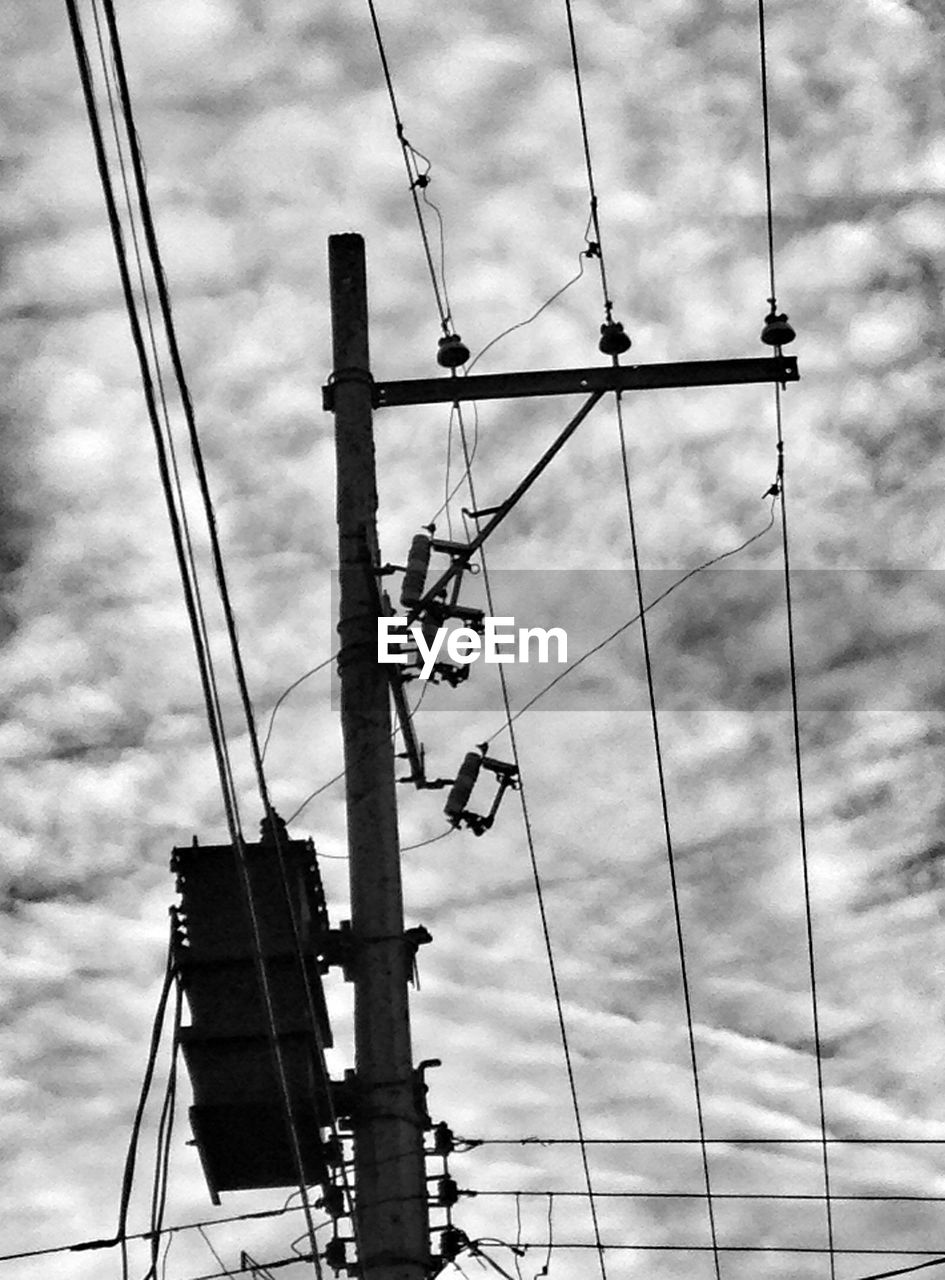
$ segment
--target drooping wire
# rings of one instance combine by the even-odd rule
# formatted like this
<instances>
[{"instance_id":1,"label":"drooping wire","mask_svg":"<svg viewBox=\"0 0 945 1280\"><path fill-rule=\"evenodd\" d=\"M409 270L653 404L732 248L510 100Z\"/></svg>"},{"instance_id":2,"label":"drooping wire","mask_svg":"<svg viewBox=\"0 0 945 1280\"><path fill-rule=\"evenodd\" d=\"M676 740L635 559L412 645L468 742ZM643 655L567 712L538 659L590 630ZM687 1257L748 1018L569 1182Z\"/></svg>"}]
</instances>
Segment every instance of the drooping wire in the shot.
<instances>
[{"instance_id":1,"label":"drooping wire","mask_svg":"<svg viewBox=\"0 0 945 1280\"><path fill-rule=\"evenodd\" d=\"M546 684L499 726L486 736L490 739L497 737L511 724L516 722L540 700L590 658L605 648L640 619L639 613L635 613L610 634L586 651ZM662 592L646 604L645 611L650 611L691 578L726 559L739 553L763 537L774 525L774 502L772 502L768 520L764 527L735 547L710 558L684 573ZM287 822L292 823L310 802L334 785L344 779L347 771L343 769L308 795L289 818ZM321 858L339 856L320 854ZM419 699L413 713L420 706Z\"/></svg>"},{"instance_id":2,"label":"drooping wire","mask_svg":"<svg viewBox=\"0 0 945 1280\"><path fill-rule=\"evenodd\" d=\"M517 710L508 721L499 726L488 737L495 737L505 729L508 723L515 722L556 686L585 662L615 640L641 618L639 611L601 641L587 650L547 683ZM767 534L774 524L774 504L777 498L773 496L768 520L764 527L736 546L701 563L678 578L663 591L646 604L644 614L650 611L691 578L726 559L739 553Z\"/></svg>"},{"instance_id":3,"label":"drooping wire","mask_svg":"<svg viewBox=\"0 0 945 1280\"><path fill-rule=\"evenodd\" d=\"M784 586L791 700L792 731L799 841L802 873L808 965L810 982L812 1022L824 1183L827 1238L830 1257L831 1280L835 1280L834 1227L831 1205L831 1190L821 1036L819 1015L807 830L800 731L796 650L789 541L786 503L783 429L780 387L775 384L775 410L779 464L778 480L780 496Z\"/></svg>"},{"instance_id":4,"label":"drooping wire","mask_svg":"<svg viewBox=\"0 0 945 1280\"><path fill-rule=\"evenodd\" d=\"M156 403L155 393L131 282L120 221L100 125L91 70L77 0L65 0L79 74L127 312L138 359L147 410L155 441L161 482L167 508L204 695L204 700L231 841L237 855L253 929L254 957L267 1009L272 1049L285 1111L287 1128L306 1205L307 1199L301 1154L276 1027L261 948L258 921L254 909L241 827L225 742L225 732L217 714L209 670L213 663L203 640L188 561ZM196 435L191 406L173 328L168 297L147 198L145 178L133 118L112 0L103 0L123 116L125 121L143 223L170 352L193 442ZM195 457L199 477L206 483L199 456ZM321 1272L312 1234L316 1273ZM311 1211L307 1205L307 1216L312 1232ZM126 1252L123 1246L123 1267L127 1270ZM212 509L208 516L213 535Z\"/></svg>"},{"instance_id":5,"label":"drooping wire","mask_svg":"<svg viewBox=\"0 0 945 1280\"><path fill-rule=\"evenodd\" d=\"M308 795L293 812L287 820L287 825L291 824L313 800L337 783L345 778L348 770L344 768ZM425 685L410 714L411 722L418 711L430 685ZM402 729L396 724L391 734L392 741Z\"/></svg>"},{"instance_id":6,"label":"drooping wire","mask_svg":"<svg viewBox=\"0 0 945 1280\"><path fill-rule=\"evenodd\" d=\"M456 828L451 827L435 836L414 844L406 846L400 849L402 854L416 850L437 842L442 839L450 835L455 834Z\"/></svg>"},{"instance_id":7,"label":"drooping wire","mask_svg":"<svg viewBox=\"0 0 945 1280\"><path fill-rule=\"evenodd\" d=\"M643 592L643 577L639 551L621 395L618 391L615 397L621 461L642 645L665 845L669 872L674 919L698 1129L701 1141L700 1151L716 1280L721 1280L721 1273L716 1225L712 1199L709 1159L705 1138L705 1126L692 1005L670 815L653 668Z\"/></svg>"},{"instance_id":8,"label":"drooping wire","mask_svg":"<svg viewBox=\"0 0 945 1280\"><path fill-rule=\"evenodd\" d=\"M453 530L451 504L454 497L466 482L464 473L455 484L451 486L452 455L455 425L462 420L462 404L457 401L451 404L447 435L446 456L444 482L444 501L427 523L431 525L435 524L441 513L446 513L448 536L452 541ZM480 426L478 404L474 400L472 404L473 416L473 439L470 455L470 461L475 458L479 443Z\"/></svg>"},{"instance_id":9,"label":"drooping wire","mask_svg":"<svg viewBox=\"0 0 945 1280\"><path fill-rule=\"evenodd\" d=\"M503 339L512 333L531 324L550 306L583 277L585 260L589 255L586 249L578 255L579 261L579 271L549 297L527 318L508 327L484 345L466 366L467 376L484 355Z\"/></svg>"},{"instance_id":10,"label":"drooping wire","mask_svg":"<svg viewBox=\"0 0 945 1280\"><path fill-rule=\"evenodd\" d=\"M541 928L549 971L572 1108L579 1145L583 1172L601 1276L601 1280L608 1280L588 1155L584 1139L584 1127L552 940L518 748L516 732L512 723L508 685L503 664L498 664L499 677L513 760L518 772L518 791ZM471 456L461 417L460 428L466 475L472 509L478 510L471 464ZM484 547L480 546L479 553L489 614L495 616L491 586Z\"/></svg>"},{"instance_id":11,"label":"drooping wire","mask_svg":"<svg viewBox=\"0 0 945 1280\"><path fill-rule=\"evenodd\" d=\"M291 683L281 694L271 710L266 733L261 752L261 762L265 762L265 757L272 734L277 713L282 704L291 693L305 681L322 670L331 663L337 660L340 650L307 671Z\"/></svg>"},{"instance_id":12,"label":"drooping wire","mask_svg":"<svg viewBox=\"0 0 945 1280\"><path fill-rule=\"evenodd\" d=\"M401 147L410 190L441 325L444 335L449 335L451 328L451 319L448 302L445 297L445 280L442 289L438 280L431 247L418 193L428 185L430 162L408 142L400 113L374 0L367 0L375 39L393 115L397 137ZM419 157L428 167L422 172L416 162Z\"/></svg>"},{"instance_id":13,"label":"drooping wire","mask_svg":"<svg viewBox=\"0 0 945 1280\"><path fill-rule=\"evenodd\" d=\"M612 320L613 304L609 294L599 215L599 205L594 176L580 62L571 0L565 1L572 67L578 106L587 178L590 210L590 223L593 230L593 239L588 242L587 256L598 258L605 315L608 322Z\"/></svg>"},{"instance_id":14,"label":"drooping wire","mask_svg":"<svg viewBox=\"0 0 945 1280\"><path fill-rule=\"evenodd\" d=\"M465 375L469 375L476 364L490 349L510 334L529 325L584 276L584 260L591 255L586 249L579 254L579 271L541 304L529 317L506 328L479 350L465 367ZM460 403L454 403L451 408L447 440L446 467L444 489L444 501L427 523L435 523L441 513L446 512L450 539L452 537L452 527L450 503L465 482L465 475L451 487L450 482L452 443L456 415L461 412ZM474 423L470 462L474 460L479 444L479 420L477 403L473 402Z\"/></svg>"}]
</instances>

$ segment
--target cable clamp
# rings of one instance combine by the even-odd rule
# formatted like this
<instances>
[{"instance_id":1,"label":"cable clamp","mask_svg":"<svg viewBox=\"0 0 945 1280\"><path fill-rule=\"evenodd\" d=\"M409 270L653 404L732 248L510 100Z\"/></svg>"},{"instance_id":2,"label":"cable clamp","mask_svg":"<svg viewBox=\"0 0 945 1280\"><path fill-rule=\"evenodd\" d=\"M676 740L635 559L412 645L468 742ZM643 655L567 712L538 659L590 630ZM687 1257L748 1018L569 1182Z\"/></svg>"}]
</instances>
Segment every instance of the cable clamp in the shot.
<instances>
[{"instance_id":1,"label":"cable clamp","mask_svg":"<svg viewBox=\"0 0 945 1280\"><path fill-rule=\"evenodd\" d=\"M375 379L369 370L359 367L343 367L332 372L327 383L322 389L323 409L327 411L335 411L335 387L340 384L354 382L370 387L372 392L372 406L376 408L379 402L377 394Z\"/></svg>"}]
</instances>

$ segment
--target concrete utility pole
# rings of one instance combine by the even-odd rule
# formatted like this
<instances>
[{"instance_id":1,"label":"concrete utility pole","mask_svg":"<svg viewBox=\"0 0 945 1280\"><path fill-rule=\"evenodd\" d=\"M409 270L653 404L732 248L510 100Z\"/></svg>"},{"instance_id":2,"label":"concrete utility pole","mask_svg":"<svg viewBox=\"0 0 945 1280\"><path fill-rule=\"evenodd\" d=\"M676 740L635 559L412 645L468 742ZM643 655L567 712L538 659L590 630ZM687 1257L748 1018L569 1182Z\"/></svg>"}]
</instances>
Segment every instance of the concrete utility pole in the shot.
<instances>
[{"instance_id":1,"label":"concrete utility pole","mask_svg":"<svg viewBox=\"0 0 945 1280\"><path fill-rule=\"evenodd\" d=\"M422 1106L412 1062L407 991L411 961L405 942L388 673L377 661L378 553L376 527L377 502L364 243L360 234L343 234L328 239L334 370L333 374L340 565L340 669L353 944L356 1101L353 1107L355 1212L359 1273L366 1280L425 1280L429 1273L430 1247Z\"/></svg>"}]
</instances>

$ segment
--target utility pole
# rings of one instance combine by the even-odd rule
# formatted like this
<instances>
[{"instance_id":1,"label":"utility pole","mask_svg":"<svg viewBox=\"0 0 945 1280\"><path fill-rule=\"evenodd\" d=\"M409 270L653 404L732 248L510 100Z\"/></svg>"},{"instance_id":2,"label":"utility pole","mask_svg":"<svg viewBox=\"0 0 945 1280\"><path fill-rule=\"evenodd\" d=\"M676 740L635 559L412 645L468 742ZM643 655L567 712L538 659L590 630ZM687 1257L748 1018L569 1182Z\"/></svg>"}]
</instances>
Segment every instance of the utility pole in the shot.
<instances>
[{"instance_id":1,"label":"utility pole","mask_svg":"<svg viewBox=\"0 0 945 1280\"><path fill-rule=\"evenodd\" d=\"M354 1140L354 1209L359 1276L367 1280L427 1280L430 1261L429 1214L425 1169L422 1095L412 1061L407 988L412 960L405 940L388 673L377 660L378 576L377 501L364 242L359 234L342 234L329 237L329 267L333 349L340 582L339 659L344 750L354 979L355 1087L351 1114Z\"/></svg>"},{"instance_id":2,"label":"utility pole","mask_svg":"<svg viewBox=\"0 0 945 1280\"><path fill-rule=\"evenodd\" d=\"M527 492L591 410L610 392L797 381L797 361L780 350L795 335L784 316L769 314L760 339L775 351L769 357L627 366L617 362L599 367L375 383L370 372L364 242L359 234L330 236L329 257L334 369L322 402L335 416L338 488L337 499L340 557L340 650L341 704L345 762L353 955L350 963L355 985L355 1083L350 1109L354 1138L354 1215L360 1276L367 1280L427 1280L432 1267L424 1143L425 1108L421 1075L412 1065L407 991L412 955L405 938L397 824L390 701L393 694L415 787L441 786L426 779L422 749L412 730L402 685L377 658L377 619L381 610L380 561L376 529L377 494L372 409L428 403L457 403L462 400L572 395L586 398L556 440L501 505L473 513L479 531L465 547L450 546L450 566L409 611L412 621L445 596L445 587L466 569L474 552ZM629 346L619 325L602 326L601 353L614 355ZM438 357L438 363L454 372L455 359ZM447 1242L451 1228L444 1233L443 1258L449 1256Z\"/></svg>"}]
</instances>

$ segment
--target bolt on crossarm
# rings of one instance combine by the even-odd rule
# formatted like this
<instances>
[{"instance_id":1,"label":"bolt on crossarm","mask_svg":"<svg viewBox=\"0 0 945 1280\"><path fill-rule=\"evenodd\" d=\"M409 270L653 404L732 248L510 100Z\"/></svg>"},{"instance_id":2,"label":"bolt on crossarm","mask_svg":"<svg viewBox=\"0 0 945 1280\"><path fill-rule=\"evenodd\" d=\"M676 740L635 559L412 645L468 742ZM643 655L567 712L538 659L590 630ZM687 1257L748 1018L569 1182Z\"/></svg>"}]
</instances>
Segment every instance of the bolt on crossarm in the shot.
<instances>
[{"instance_id":1,"label":"bolt on crossarm","mask_svg":"<svg viewBox=\"0 0 945 1280\"><path fill-rule=\"evenodd\" d=\"M424 1105L412 1061L408 1000L410 961L405 941L388 674L377 661L377 574L380 566L376 529L377 502L364 247L361 235L347 234L328 238L334 369L333 375L337 470L337 514L340 556L340 671L355 988L355 1084L353 1109L355 1218L359 1251L357 1274L368 1280L426 1280L430 1269L429 1213L424 1160Z\"/></svg>"}]
</instances>

